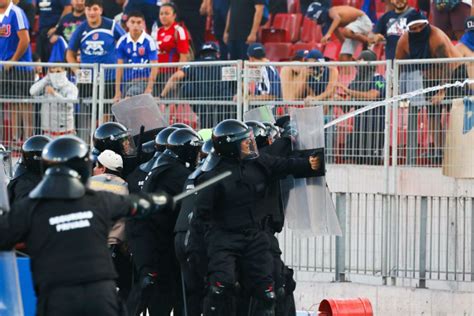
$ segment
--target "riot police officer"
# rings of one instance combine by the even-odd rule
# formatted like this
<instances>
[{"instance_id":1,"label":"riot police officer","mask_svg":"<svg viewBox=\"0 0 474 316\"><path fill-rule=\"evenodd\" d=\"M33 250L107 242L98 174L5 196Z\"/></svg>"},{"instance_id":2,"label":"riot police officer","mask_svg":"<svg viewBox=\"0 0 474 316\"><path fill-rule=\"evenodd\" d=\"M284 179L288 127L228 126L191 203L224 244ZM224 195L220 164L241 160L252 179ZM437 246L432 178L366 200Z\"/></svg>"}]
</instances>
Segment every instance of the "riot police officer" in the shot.
<instances>
[{"instance_id":1,"label":"riot police officer","mask_svg":"<svg viewBox=\"0 0 474 316\"><path fill-rule=\"evenodd\" d=\"M31 255L34 284L38 295L37 315L120 315L120 306L116 293L116 286L114 280L116 276L107 246L107 237L112 221L125 216L145 216L150 213L171 210L173 201L165 194L126 197L108 192L100 192L89 190L85 185L89 178L91 170L91 164L88 146L79 138L72 136L63 136L49 143L42 152L42 168L46 170L44 177L35 189L27 197L15 203L12 208L12 212L0 219L4 228L0 230L0 250L10 250L16 242L25 242Z\"/></svg>"},{"instance_id":2,"label":"riot police officer","mask_svg":"<svg viewBox=\"0 0 474 316\"><path fill-rule=\"evenodd\" d=\"M41 180L41 170L40 165L41 153L43 149L51 140L49 137L41 135L36 135L27 139L22 146L20 161L14 175L13 179L8 183L8 188L9 201L11 205L15 201L27 196Z\"/></svg>"},{"instance_id":3,"label":"riot police officer","mask_svg":"<svg viewBox=\"0 0 474 316\"><path fill-rule=\"evenodd\" d=\"M137 155L136 148L133 138L125 126L116 122L106 122L98 127L95 131L93 137L93 155L98 156L103 151L107 149L111 150L118 154L122 157L124 166L123 171L124 178L136 168L139 163Z\"/></svg>"},{"instance_id":4,"label":"riot police officer","mask_svg":"<svg viewBox=\"0 0 474 316\"><path fill-rule=\"evenodd\" d=\"M141 308L148 307L150 315L169 315L172 309L178 316L181 308L179 285L179 268L174 250L174 236L173 232L178 212L170 214L161 214L150 218L147 223L148 232L144 229L139 233L148 239L142 241L155 250L153 254L148 252L143 256L144 262L138 262L138 256L135 260L140 272L140 277L145 279L149 286L145 290ZM173 195L180 193L187 178L196 165L202 144L202 139L196 132L190 129L185 128L177 130L170 134L167 140L167 148L158 159L155 167L146 178L143 188L143 192L150 192L163 191ZM136 310L131 312L136 316Z\"/></svg>"},{"instance_id":5,"label":"riot police officer","mask_svg":"<svg viewBox=\"0 0 474 316\"><path fill-rule=\"evenodd\" d=\"M177 127L171 127L171 126L161 130L156 136L154 140L154 144L155 152L153 158L146 162L141 164L131 173L127 177L127 181L129 184L129 192L134 193L141 191L146 177L152 170L155 165L158 158L163 153L166 148L168 138L171 133L178 129Z\"/></svg>"},{"instance_id":6,"label":"riot police officer","mask_svg":"<svg viewBox=\"0 0 474 316\"><path fill-rule=\"evenodd\" d=\"M274 315L275 294L273 290L272 265L273 259L269 250L270 244L265 228L266 212L260 205L265 201L268 183L289 173L299 177L319 176L323 175L320 161L324 157L316 157L284 159L265 155L259 156L251 128L238 120L225 120L215 127L212 135L214 150L220 158L211 170L199 176L198 183L223 171L230 170L233 174L214 187L203 191L197 196L196 207L197 216L211 225L206 234L209 262L208 267L209 289L204 305L204 315L224 315L231 312L233 289L236 279L236 270L239 270L240 276L239 280L245 290L251 293L256 303L253 309L254 315Z\"/></svg>"}]
</instances>

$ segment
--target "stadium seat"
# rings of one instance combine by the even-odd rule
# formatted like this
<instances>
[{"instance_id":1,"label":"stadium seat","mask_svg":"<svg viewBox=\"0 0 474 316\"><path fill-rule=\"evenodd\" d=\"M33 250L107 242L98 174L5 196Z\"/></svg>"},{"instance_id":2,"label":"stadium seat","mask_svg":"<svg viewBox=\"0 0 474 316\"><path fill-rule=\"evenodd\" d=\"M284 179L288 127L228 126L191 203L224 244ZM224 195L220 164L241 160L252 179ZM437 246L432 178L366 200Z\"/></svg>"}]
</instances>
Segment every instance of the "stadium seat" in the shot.
<instances>
[{"instance_id":1,"label":"stadium seat","mask_svg":"<svg viewBox=\"0 0 474 316\"><path fill-rule=\"evenodd\" d=\"M339 54L342 46L339 42L331 41L325 45L324 53L324 57L328 58L335 61L338 60Z\"/></svg>"},{"instance_id":2,"label":"stadium seat","mask_svg":"<svg viewBox=\"0 0 474 316\"><path fill-rule=\"evenodd\" d=\"M197 120L197 116L195 112L194 112L189 104L178 104L176 108L176 114L175 118L174 123L183 123L188 125L195 129L198 127Z\"/></svg>"},{"instance_id":3,"label":"stadium seat","mask_svg":"<svg viewBox=\"0 0 474 316\"><path fill-rule=\"evenodd\" d=\"M287 31L286 40L288 42L296 42L299 38L301 25L303 18L302 14L297 13L295 14L290 14L280 13L275 15L272 25L272 29L281 29Z\"/></svg>"},{"instance_id":4,"label":"stadium seat","mask_svg":"<svg viewBox=\"0 0 474 316\"><path fill-rule=\"evenodd\" d=\"M267 58L272 61L283 61L288 60L291 58L292 48L292 44L290 43L266 43L265 45L264 43Z\"/></svg>"},{"instance_id":5,"label":"stadium seat","mask_svg":"<svg viewBox=\"0 0 474 316\"><path fill-rule=\"evenodd\" d=\"M217 42L217 40L214 35L213 32L213 20L211 16L208 16L206 20L205 39L206 42L210 41Z\"/></svg>"},{"instance_id":6,"label":"stadium seat","mask_svg":"<svg viewBox=\"0 0 474 316\"><path fill-rule=\"evenodd\" d=\"M288 31L289 30L284 29L264 28L261 31L261 42L265 44L266 43L272 43L289 42L290 40L290 35Z\"/></svg>"},{"instance_id":7,"label":"stadium seat","mask_svg":"<svg viewBox=\"0 0 474 316\"><path fill-rule=\"evenodd\" d=\"M301 13L301 11L300 0L288 0L288 13Z\"/></svg>"},{"instance_id":8,"label":"stadium seat","mask_svg":"<svg viewBox=\"0 0 474 316\"><path fill-rule=\"evenodd\" d=\"M303 20L303 24L301 30L301 42L309 43L316 42L320 42L320 41L322 37L322 31L321 26L316 23L312 20L308 18L305 17Z\"/></svg>"},{"instance_id":9,"label":"stadium seat","mask_svg":"<svg viewBox=\"0 0 474 316\"><path fill-rule=\"evenodd\" d=\"M385 2L381 1L375 1L376 12L378 15L380 12L382 16L385 12L386 8Z\"/></svg>"}]
</instances>

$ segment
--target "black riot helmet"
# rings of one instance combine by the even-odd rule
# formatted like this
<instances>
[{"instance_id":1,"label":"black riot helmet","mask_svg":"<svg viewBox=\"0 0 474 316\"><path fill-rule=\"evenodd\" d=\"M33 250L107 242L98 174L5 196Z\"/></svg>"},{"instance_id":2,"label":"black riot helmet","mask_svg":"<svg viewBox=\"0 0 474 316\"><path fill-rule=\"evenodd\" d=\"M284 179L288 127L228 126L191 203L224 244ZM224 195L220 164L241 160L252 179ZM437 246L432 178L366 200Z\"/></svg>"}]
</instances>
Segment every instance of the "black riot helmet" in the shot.
<instances>
[{"instance_id":1,"label":"black riot helmet","mask_svg":"<svg viewBox=\"0 0 474 316\"><path fill-rule=\"evenodd\" d=\"M173 124L169 127L182 128L192 129L192 127L184 123L175 123Z\"/></svg>"},{"instance_id":2,"label":"black riot helmet","mask_svg":"<svg viewBox=\"0 0 474 316\"><path fill-rule=\"evenodd\" d=\"M209 139L203 143L201 150L201 158L203 158L208 155L213 151L213 146L212 139Z\"/></svg>"},{"instance_id":3,"label":"black riot helmet","mask_svg":"<svg viewBox=\"0 0 474 316\"><path fill-rule=\"evenodd\" d=\"M89 151L89 146L81 139L75 136L62 136L47 144L45 148L43 149L41 159L42 157L41 164L43 172L52 167L66 167L76 171L79 174L81 182L86 183L91 175L92 167Z\"/></svg>"},{"instance_id":4,"label":"black riot helmet","mask_svg":"<svg viewBox=\"0 0 474 316\"><path fill-rule=\"evenodd\" d=\"M49 137L42 135L36 135L29 138L23 143L21 151L21 163L30 171L37 173L41 173L41 155L44 148L51 140Z\"/></svg>"},{"instance_id":5,"label":"black riot helmet","mask_svg":"<svg viewBox=\"0 0 474 316\"><path fill-rule=\"evenodd\" d=\"M218 156L243 160L252 159L258 157L258 151L252 129L242 122L234 119L228 119L221 122L213 129L212 136L213 145L215 152Z\"/></svg>"},{"instance_id":6,"label":"black riot helmet","mask_svg":"<svg viewBox=\"0 0 474 316\"><path fill-rule=\"evenodd\" d=\"M258 148L262 148L268 145L269 145L268 140L267 134L267 130L264 124L258 121L254 120L250 120L245 122L245 123L248 127L252 128L254 137Z\"/></svg>"},{"instance_id":7,"label":"black riot helmet","mask_svg":"<svg viewBox=\"0 0 474 316\"><path fill-rule=\"evenodd\" d=\"M179 129L176 127L172 127L170 126L160 131L155 138L155 146L156 150L160 152L164 152L168 143L168 137L175 131Z\"/></svg>"},{"instance_id":8,"label":"black riot helmet","mask_svg":"<svg viewBox=\"0 0 474 316\"><path fill-rule=\"evenodd\" d=\"M197 163L199 154L201 150L203 143L201 136L193 130L189 129L179 129L170 134L167 141L168 141L167 149L168 149L178 156L181 161L189 163L191 167L195 167Z\"/></svg>"},{"instance_id":9,"label":"black riot helmet","mask_svg":"<svg viewBox=\"0 0 474 316\"><path fill-rule=\"evenodd\" d=\"M107 149L111 150L118 154L124 158L134 156L136 155L136 150L134 142L132 137L129 132L125 126L119 123L115 122L107 122L98 127L94 132L93 141L94 148L100 152L102 152Z\"/></svg>"}]
</instances>

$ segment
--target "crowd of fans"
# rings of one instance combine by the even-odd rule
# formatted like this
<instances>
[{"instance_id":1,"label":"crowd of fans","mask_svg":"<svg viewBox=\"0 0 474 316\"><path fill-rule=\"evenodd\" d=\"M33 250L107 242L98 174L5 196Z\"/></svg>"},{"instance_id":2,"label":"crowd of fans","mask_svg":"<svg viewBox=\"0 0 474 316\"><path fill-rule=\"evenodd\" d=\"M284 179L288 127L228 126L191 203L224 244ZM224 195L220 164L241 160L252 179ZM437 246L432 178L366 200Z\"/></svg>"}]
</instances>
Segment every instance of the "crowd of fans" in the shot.
<instances>
[{"instance_id":1,"label":"crowd of fans","mask_svg":"<svg viewBox=\"0 0 474 316\"><path fill-rule=\"evenodd\" d=\"M0 0L0 45L5 48L0 55L0 61L32 61L95 64L147 64L175 62L190 62L194 60L226 60L247 59L251 61L266 62L265 46L259 43L258 30L274 14L287 11L287 0L177 0L173 2L149 0L56 0L33 3L27 1ZM370 49L377 44L385 44L385 59L418 59L474 56L474 20L471 1L432 1L431 6L418 0L418 8L409 7L408 0L386 0L387 11L373 24L366 11L347 5L332 5L330 0L301 1L302 13L322 26L323 34L320 44L337 41L342 44L339 60L344 61L354 60L375 61L378 56ZM283 67L263 66L248 100L303 100L307 101L348 100L370 101L385 99L385 79L375 71L375 67L359 69L355 79L348 85L339 81L341 69L323 64L328 60L320 50L315 49L308 51L295 51L293 61L322 62L319 67ZM209 80L222 81L221 66L206 71L191 63L184 68L165 71L156 67L120 68L106 72L104 99L117 102L124 98L143 93L151 93L158 98L232 98L237 92L235 83L225 83L209 88ZM70 82L71 76L63 67L53 67L38 76L32 67L7 65L0 67L0 90L3 98L25 98L29 95L46 98L41 109L41 131L54 136L74 132L74 105L71 99L91 97L92 83L77 82L77 87ZM422 82L425 87L473 77L473 65L451 63L443 75L431 69L407 70L402 79L406 86L401 88L401 93L413 90L409 82ZM32 135L33 129L32 105L18 102L17 115L11 115L11 126L20 126L12 132L13 144ZM429 111L435 117L446 98L458 96L467 91L442 89L424 97L432 106ZM207 17L212 17L214 42L205 42ZM432 135L433 147L442 146L442 136ZM206 114L204 107L194 106L194 110L203 118ZM432 119L430 130L438 130L439 119ZM37 29L33 30L36 11L39 17ZM64 113L61 118L51 119L52 113ZM54 98L66 100L62 103L52 102ZM36 52L32 50L32 41L36 46ZM430 20L425 16L431 14Z\"/></svg>"}]
</instances>

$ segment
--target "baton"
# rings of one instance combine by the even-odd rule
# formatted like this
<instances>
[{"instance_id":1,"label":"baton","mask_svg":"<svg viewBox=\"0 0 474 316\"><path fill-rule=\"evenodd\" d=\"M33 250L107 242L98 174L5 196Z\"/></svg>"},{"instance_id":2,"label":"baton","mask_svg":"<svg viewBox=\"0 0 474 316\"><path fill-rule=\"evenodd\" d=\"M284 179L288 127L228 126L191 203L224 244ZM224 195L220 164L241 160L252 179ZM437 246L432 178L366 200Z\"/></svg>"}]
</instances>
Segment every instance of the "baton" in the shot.
<instances>
[{"instance_id":1,"label":"baton","mask_svg":"<svg viewBox=\"0 0 474 316\"><path fill-rule=\"evenodd\" d=\"M198 185L194 188L185 192L183 192L173 197L173 202L176 203L204 189L217 183L230 176L233 173L230 171L226 171Z\"/></svg>"}]
</instances>

